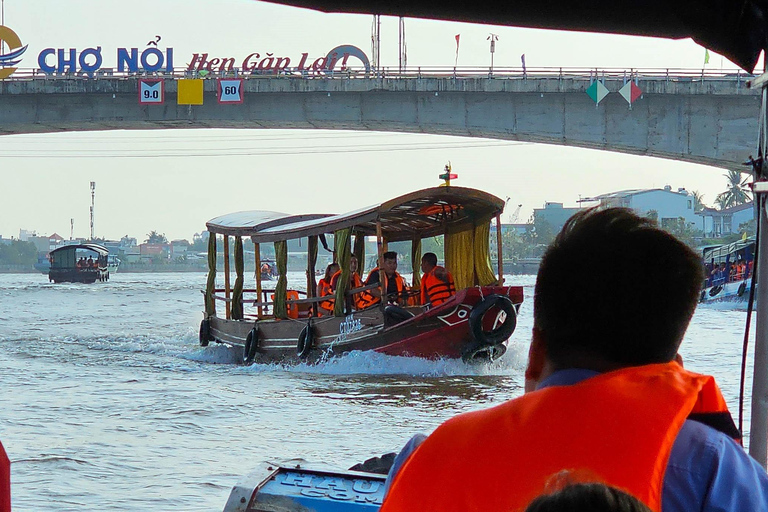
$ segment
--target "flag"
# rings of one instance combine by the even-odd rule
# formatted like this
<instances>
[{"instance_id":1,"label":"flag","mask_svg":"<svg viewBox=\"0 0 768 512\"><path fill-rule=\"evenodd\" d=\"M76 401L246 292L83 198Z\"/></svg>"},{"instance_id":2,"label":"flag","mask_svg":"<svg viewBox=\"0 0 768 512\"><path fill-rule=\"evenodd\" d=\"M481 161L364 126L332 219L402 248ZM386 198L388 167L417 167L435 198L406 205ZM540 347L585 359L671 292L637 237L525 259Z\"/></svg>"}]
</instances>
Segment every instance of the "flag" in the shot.
<instances>
[{"instance_id":1,"label":"flag","mask_svg":"<svg viewBox=\"0 0 768 512\"><path fill-rule=\"evenodd\" d=\"M705 52L704 63L705 65L709 63L710 57L710 55L708 49L705 48Z\"/></svg>"},{"instance_id":2,"label":"flag","mask_svg":"<svg viewBox=\"0 0 768 512\"><path fill-rule=\"evenodd\" d=\"M457 65L459 50L460 34L456 34L455 36L456 44L456 51L455 62L455 66Z\"/></svg>"},{"instance_id":3,"label":"flag","mask_svg":"<svg viewBox=\"0 0 768 512\"><path fill-rule=\"evenodd\" d=\"M525 54L522 54L521 57L522 66L523 72L525 75L526 71Z\"/></svg>"}]
</instances>

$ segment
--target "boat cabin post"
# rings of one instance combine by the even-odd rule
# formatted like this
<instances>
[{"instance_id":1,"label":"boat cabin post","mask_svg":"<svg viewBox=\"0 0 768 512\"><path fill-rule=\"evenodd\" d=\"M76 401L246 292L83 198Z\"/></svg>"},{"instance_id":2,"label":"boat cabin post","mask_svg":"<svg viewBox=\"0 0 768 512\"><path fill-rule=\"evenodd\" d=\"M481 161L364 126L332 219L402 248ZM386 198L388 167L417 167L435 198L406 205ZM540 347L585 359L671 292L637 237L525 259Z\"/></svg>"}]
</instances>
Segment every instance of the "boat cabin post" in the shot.
<instances>
[{"instance_id":1,"label":"boat cabin post","mask_svg":"<svg viewBox=\"0 0 768 512\"><path fill-rule=\"evenodd\" d=\"M307 247L307 286L306 290L307 294L307 298L316 298L317 294L317 284L315 280L315 275L318 252L318 237L315 235L311 235L306 239L308 240ZM317 316L317 304L313 303L310 315L313 316Z\"/></svg>"},{"instance_id":2,"label":"boat cabin post","mask_svg":"<svg viewBox=\"0 0 768 512\"><path fill-rule=\"evenodd\" d=\"M260 243L254 243L255 276L256 290L257 315L257 319L261 319L263 314L262 301L261 303L262 291L261 270L260 251Z\"/></svg>"},{"instance_id":3,"label":"boat cabin post","mask_svg":"<svg viewBox=\"0 0 768 512\"><path fill-rule=\"evenodd\" d=\"M224 265L225 303L226 319L231 319L230 290L230 272L229 249L229 236L225 234L223 237Z\"/></svg>"},{"instance_id":4,"label":"boat cabin post","mask_svg":"<svg viewBox=\"0 0 768 512\"><path fill-rule=\"evenodd\" d=\"M756 325L753 372L749 452L751 456L765 468L768 463L768 380L765 369L768 368L768 287L761 283L768 283L768 235L765 231L766 213L765 197L768 196L768 182L756 182L753 188L759 207L757 260L753 280L758 282L755 288L756 314ZM763 88L763 101L765 106L768 89Z\"/></svg>"},{"instance_id":5,"label":"boat cabin post","mask_svg":"<svg viewBox=\"0 0 768 512\"><path fill-rule=\"evenodd\" d=\"M385 272L383 266L383 256L386 251L385 243L383 238L381 221L376 221L376 231L378 255L377 266L379 273L379 288L381 300L379 304L383 307L386 302L385 298L386 294L386 290L384 285L385 281Z\"/></svg>"},{"instance_id":6,"label":"boat cabin post","mask_svg":"<svg viewBox=\"0 0 768 512\"><path fill-rule=\"evenodd\" d=\"M421 285L420 267L422 255L422 240L420 236L416 235L411 241L411 253L412 279L411 287L415 294L417 290L420 291ZM420 299L416 302L420 304ZM416 297L420 297L420 294ZM410 304L410 299L408 303Z\"/></svg>"},{"instance_id":7,"label":"boat cabin post","mask_svg":"<svg viewBox=\"0 0 768 512\"><path fill-rule=\"evenodd\" d=\"M496 227L497 249L498 271L498 285L502 286L504 281L503 274L503 266L502 243L502 234L501 217L500 213L496 215Z\"/></svg>"}]
</instances>

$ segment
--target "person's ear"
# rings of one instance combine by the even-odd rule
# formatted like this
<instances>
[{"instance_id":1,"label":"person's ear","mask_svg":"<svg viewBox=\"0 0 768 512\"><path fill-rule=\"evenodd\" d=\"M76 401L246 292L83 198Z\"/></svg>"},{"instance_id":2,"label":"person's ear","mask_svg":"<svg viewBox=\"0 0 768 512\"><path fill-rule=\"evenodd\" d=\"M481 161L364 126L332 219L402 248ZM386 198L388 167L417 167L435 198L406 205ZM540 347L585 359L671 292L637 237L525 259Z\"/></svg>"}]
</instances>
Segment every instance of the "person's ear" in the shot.
<instances>
[{"instance_id":1,"label":"person's ear","mask_svg":"<svg viewBox=\"0 0 768 512\"><path fill-rule=\"evenodd\" d=\"M529 348L528 361L527 367L525 373L525 392L529 392L535 390L544 369L546 361L546 350L543 333L538 328L534 327L532 331L532 340Z\"/></svg>"},{"instance_id":2,"label":"person's ear","mask_svg":"<svg viewBox=\"0 0 768 512\"><path fill-rule=\"evenodd\" d=\"M683 360L683 358L680 353L676 353L674 360L682 367L684 367Z\"/></svg>"}]
</instances>

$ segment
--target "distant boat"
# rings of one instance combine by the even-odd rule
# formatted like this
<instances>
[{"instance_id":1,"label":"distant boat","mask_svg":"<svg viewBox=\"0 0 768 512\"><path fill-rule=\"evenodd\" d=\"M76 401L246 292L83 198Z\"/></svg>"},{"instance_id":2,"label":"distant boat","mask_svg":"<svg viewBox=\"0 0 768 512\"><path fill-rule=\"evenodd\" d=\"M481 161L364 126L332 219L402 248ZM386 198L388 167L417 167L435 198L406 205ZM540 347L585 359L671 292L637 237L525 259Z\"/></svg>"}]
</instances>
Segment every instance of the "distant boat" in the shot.
<instances>
[{"instance_id":1,"label":"distant boat","mask_svg":"<svg viewBox=\"0 0 768 512\"><path fill-rule=\"evenodd\" d=\"M68 282L93 283L97 281L104 282L109 279L109 272L107 262L109 251L103 246L97 244L85 243L87 244L67 245L57 248L49 253L50 269L48 273L49 280L56 283Z\"/></svg>"},{"instance_id":2,"label":"distant boat","mask_svg":"<svg viewBox=\"0 0 768 512\"><path fill-rule=\"evenodd\" d=\"M109 254L107 257L107 267L109 274L117 273L120 263L121 265L121 260L117 256L113 254Z\"/></svg>"},{"instance_id":3,"label":"distant boat","mask_svg":"<svg viewBox=\"0 0 768 512\"><path fill-rule=\"evenodd\" d=\"M751 237L746 239L723 245L704 248L702 252L704 265L708 274L700 295L700 302L745 301L749 299L752 282L752 271L755 247L755 238ZM731 268L732 264L737 265L732 272Z\"/></svg>"}]
</instances>

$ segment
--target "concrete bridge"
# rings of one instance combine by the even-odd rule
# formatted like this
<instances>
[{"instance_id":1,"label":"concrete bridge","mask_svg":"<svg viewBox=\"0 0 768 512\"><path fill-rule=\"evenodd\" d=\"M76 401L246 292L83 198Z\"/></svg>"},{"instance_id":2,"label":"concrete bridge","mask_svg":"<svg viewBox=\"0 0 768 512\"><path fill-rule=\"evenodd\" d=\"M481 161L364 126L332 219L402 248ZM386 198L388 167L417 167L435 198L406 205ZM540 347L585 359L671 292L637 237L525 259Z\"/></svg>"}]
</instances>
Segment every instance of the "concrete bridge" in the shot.
<instances>
[{"instance_id":1,"label":"concrete bridge","mask_svg":"<svg viewBox=\"0 0 768 512\"><path fill-rule=\"evenodd\" d=\"M370 74L355 73L244 75L244 102L236 105L218 103L216 74L205 76L203 105L177 105L177 79L195 75L185 70L150 77L166 78L164 105L139 105L138 98L138 76L58 76L20 71L0 83L0 134L40 133L79 130L198 128L303 128L365 130L441 134L566 145L694 162L725 168L745 169L740 163L755 153L760 93L745 87L749 77L743 74L688 72L598 72L567 70L512 71L466 70L430 70L420 69ZM644 94L630 106L617 92L632 75ZM597 106L585 92L598 76L610 92Z\"/></svg>"}]
</instances>

